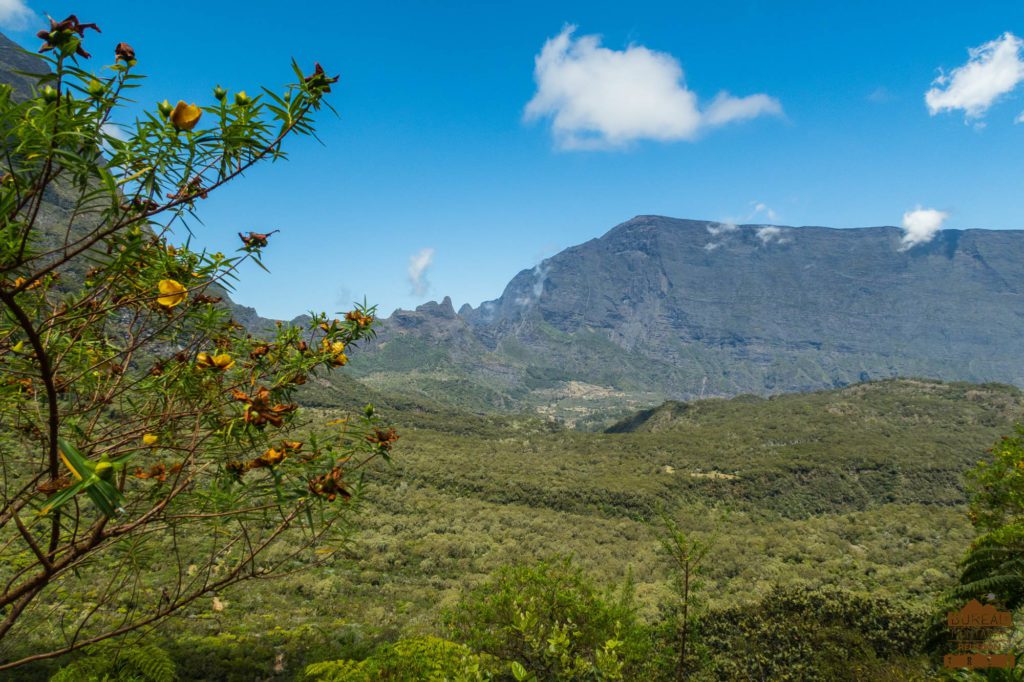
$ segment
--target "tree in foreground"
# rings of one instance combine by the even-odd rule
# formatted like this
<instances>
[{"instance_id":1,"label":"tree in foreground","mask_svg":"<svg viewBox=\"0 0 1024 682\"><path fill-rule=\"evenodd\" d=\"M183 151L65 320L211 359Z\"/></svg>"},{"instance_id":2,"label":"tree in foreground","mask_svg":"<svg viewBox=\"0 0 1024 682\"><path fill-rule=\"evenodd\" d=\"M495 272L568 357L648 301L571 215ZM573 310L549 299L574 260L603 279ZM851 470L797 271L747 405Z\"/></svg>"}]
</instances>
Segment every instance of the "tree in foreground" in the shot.
<instances>
[{"instance_id":1,"label":"tree in foreground","mask_svg":"<svg viewBox=\"0 0 1024 682\"><path fill-rule=\"evenodd\" d=\"M38 76L32 97L19 97L6 85L0 91L0 385L0 672L152 626L191 603L243 580L280 577L330 559L365 464L388 456L397 435L380 425L370 406L364 415L315 427L303 420L293 394L310 376L345 365L351 345L373 334L373 308L358 307L340 320L314 314L307 328L280 325L269 339L255 339L231 319L219 297L246 259L258 263L271 233L243 230L235 255L197 251L173 238L187 228L203 200L259 162L283 160L286 139L314 134L312 115L322 108L334 82L318 64L306 75L293 63L297 81L279 93L265 88L257 97L216 87L207 106L165 100L117 136L109 121L139 82L134 49L122 42L100 76L82 68L88 38L97 27L71 16L40 32L48 72Z\"/></svg>"},{"instance_id":2,"label":"tree in foreground","mask_svg":"<svg viewBox=\"0 0 1024 682\"><path fill-rule=\"evenodd\" d=\"M981 532L966 555L961 582L955 596L962 599L979 598L999 602L1012 610L1024 605L1024 427L1018 426L1015 435L1004 437L991 448L991 459L981 462L968 474L972 485L970 516L972 524Z\"/></svg>"},{"instance_id":3,"label":"tree in foreground","mask_svg":"<svg viewBox=\"0 0 1024 682\"><path fill-rule=\"evenodd\" d=\"M670 565L672 590L675 600L666 605L667 624L674 630L672 637L675 641L674 680L687 680L695 670L699 669L706 655L699 643L700 610L702 605L699 599L699 592L703 586L700 578L704 561L715 540L702 541L692 537L681 529L679 524L663 509L660 513L660 526L658 530L658 537L662 550Z\"/></svg>"}]
</instances>

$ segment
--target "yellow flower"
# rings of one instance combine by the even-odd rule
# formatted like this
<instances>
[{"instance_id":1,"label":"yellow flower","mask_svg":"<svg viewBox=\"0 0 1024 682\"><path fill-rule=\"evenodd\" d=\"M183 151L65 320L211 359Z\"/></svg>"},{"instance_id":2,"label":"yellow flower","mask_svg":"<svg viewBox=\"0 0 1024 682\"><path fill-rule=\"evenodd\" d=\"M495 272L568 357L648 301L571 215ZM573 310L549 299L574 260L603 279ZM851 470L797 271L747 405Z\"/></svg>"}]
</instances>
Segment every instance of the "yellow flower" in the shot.
<instances>
[{"instance_id":1,"label":"yellow flower","mask_svg":"<svg viewBox=\"0 0 1024 682\"><path fill-rule=\"evenodd\" d=\"M187 297L187 291L185 287L177 281L169 279L159 280L158 289L161 295L156 299L157 303L166 308L171 308L183 302Z\"/></svg>"},{"instance_id":2,"label":"yellow flower","mask_svg":"<svg viewBox=\"0 0 1024 682\"><path fill-rule=\"evenodd\" d=\"M142 440L144 445L149 446L154 445L159 439L157 435L149 433L143 435Z\"/></svg>"},{"instance_id":3,"label":"yellow flower","mask_svg":"<svg viewBox=\"0 0 1024 682\"><path fill-rule=\"evenodd\" d=\"M214 355L204 352L197 353L196 362L197 366L203 369L212 368L220 370L227 370L234 366L235 361L229 354L225 353Z\"/></svg>"},{"instance_id":4,"label":"yellow flower","mask_svg":"<svg viewBox=\"0 0 1024 682\"><path fill-rule=\"evenodd\" d=\"M188 104L180 100L171 112L169 116L171 123L179 130L191 131L197 124L202 114L201 108L193 104Z\"/></svg>"},{"instance_id":5,"label":"yellow flower","mask_svg":"<svg viewBox=\"0 0 1024 682\"><path fill-rule=\"evenodd\" d=\"M235 362L233 358L228 354L224 353L213 356L212 360L213 364L217 369L226 370L234 366Z\"/></svg>"}]
</instances>

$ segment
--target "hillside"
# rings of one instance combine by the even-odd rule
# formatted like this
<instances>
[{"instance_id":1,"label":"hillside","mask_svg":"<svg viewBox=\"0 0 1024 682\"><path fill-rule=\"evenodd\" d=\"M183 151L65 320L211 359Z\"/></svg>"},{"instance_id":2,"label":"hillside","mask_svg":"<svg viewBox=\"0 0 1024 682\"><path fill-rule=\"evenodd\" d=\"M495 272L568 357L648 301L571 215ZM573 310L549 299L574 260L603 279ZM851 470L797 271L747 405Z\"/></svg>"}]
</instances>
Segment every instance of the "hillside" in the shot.
<instances>
[{"instance_id":1,"label":"hillside","mask_svg":"<svg viewBox=\"0 0 1024 682\"><path fill-rule=\"evenodd\" d=\"M606 586L633 576L644 617L653 619L669 596L666 568L651 521L661 505L697 538L716 538L702 592L714 610L758 600L778 586L835 586L863 594L895 596L924 606L950 585L973 532L963 508L963 474L1023 414L1024 394L1012 387L883 380L836 390L762 400L749 397L665 405L608 434L553 431L534 421L462 422L426 415L417 426L405 426L391 465L376 471L344 562L323 570L226 594L227 611L235 620L230 636L222 634L222 618L200 604L166 632L183 658L198 651L261 651L253 665L270 667L275 650L262 640L288 642L289 636L321 639L325 623L334 623L342 647L365 648L378 637L394 638L436 631L441 612L502 565L565 553Z\"/></svg>"},{"instance_id":2,"label":"hillside","mask_svg":"<svg viewBox=\"0 0 1024 682\"><path fill-rule=\"evenodd\" d=\"M901 231L894 227L847 229L740 226L641 215L584 244L572 247L515 276L498 299L455 311L449 299L392 315L378 344L352 364L357 375L379 387L403 387L465 405L506 409L526 406L577 421L612 404L648 405L663 399L807 391L896 376L927 376L945 380L997 381L1024 386L1024 271L1024 231L945 230L929 243L901 250Z\"/></svg>"}]
</instances>

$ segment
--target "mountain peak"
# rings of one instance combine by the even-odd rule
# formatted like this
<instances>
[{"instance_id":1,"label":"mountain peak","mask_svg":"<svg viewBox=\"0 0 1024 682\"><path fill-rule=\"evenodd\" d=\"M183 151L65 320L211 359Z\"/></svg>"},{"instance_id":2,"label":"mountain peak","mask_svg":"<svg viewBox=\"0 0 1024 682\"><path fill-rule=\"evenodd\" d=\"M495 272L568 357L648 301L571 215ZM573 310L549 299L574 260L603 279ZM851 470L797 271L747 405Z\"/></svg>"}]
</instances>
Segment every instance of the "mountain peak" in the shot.
<instances>
[{"instance_id":1,"label":"mountain peak","mask_svg":"<svg viewBox=\"0 0 1024 682\"><path fill-rule=\"evenodd\" d=\"M453 304L450 296L445 296L441 302L430 301L420 305L415 308L415 312L420 313L425 313L454 318L456 315Z\"/></svg>"}]
</instances>

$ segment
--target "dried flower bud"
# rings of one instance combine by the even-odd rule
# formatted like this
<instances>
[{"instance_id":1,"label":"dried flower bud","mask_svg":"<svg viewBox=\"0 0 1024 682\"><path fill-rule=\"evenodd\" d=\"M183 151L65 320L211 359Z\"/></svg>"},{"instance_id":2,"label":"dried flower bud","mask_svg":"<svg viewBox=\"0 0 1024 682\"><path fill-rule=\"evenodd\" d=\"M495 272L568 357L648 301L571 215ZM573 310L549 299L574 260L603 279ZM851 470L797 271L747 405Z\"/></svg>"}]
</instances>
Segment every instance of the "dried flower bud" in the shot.
<instances>
[{"instance_id":1,"label":"dried flower bud","mask_svg":"<svg viewBox=\"0 0 1024 682\"><path fill-rule=\"evenodd\" d=\"M136 65L136 57L134 49L128 44L124 42L119 42L115 48L115 55L116 61L124 61L128 67Z\"/></svg>"},{"instance_id":2,"label":"dried flower bud","mask_svg":"<svg viewBox=\"0 0 1024 682\"><path fill-rule=\"evenodd\" d=\"M81 44L86 28L101 32L98 26L93 23L84 24L78 21L77 16L72 14L62 21L58 22L50 18L50 30L42 30L37 33L37 37L45 41L39 50L40 54L55 49L66 56L90 58L91 55L82 48Z\"/></svg>"},{"instance_id":3,"label":"dried flower bud","mask_svg":"<svg viewBox=\"0 0 1024 682\"><path fill-rule=\"evenodd\" d=\"M314 73L304 79L307 86L318 94L326 92L327 93L331 92L331 84L335 83L339 80L339 76L331 77L327 77L323 67L316 61L314 69Z\"/></svg>"}]
</instances>

